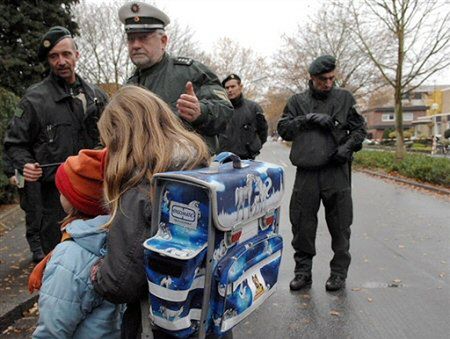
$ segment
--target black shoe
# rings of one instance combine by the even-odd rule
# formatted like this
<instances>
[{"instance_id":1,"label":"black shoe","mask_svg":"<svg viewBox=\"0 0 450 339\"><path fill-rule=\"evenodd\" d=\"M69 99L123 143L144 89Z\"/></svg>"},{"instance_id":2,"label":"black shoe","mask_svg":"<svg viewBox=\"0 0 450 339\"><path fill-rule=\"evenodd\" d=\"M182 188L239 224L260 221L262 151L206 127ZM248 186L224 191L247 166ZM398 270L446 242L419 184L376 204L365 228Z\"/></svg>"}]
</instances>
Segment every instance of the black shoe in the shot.
<instances>
[{"instance_id":1,"label":"black shoe","mask_svg":"<svg viewBox=\"0 0 450 339\"><path fill-rule=\"evenodd\" d=\"M327 281L325 286L327 291L337 291L343 289L345 286L345 278L342 277L337 275L331 275Z\"/></svg>"},{"instance_id":2,"label":"black shoe","mask_svg":"<svg viewBox=\"0 0 450 339\"><path fill-rule=\"evenodd\" d=\"M33 252L32 256L32 260L34 263L38 263L44 259L45 258L45 254L41 251L37 251Z\"/></svg>"},{"instance_id":3,"label":"black shoe","mask_svg":"<svg viewBox=\"0 0 450 339\"><path fill-rule=\"evenodd\" d=\"M312 280L310 275L301 274L297 274L294 278L290 283L290 290L296 291L307 287L310 287L312 283Z\"/></svg>"}]
</instances>

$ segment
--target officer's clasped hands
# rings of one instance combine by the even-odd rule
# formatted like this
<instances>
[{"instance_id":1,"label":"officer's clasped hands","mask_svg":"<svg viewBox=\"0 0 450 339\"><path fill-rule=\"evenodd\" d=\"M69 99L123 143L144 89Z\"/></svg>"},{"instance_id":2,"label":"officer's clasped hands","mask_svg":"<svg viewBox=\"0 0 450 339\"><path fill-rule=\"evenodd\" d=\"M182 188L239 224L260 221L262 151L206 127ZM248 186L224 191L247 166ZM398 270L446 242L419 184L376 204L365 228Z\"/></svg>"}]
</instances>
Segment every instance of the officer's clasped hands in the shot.
<instances>
[{"instance_id":1,"label":"officer's clasped hands","mask_svg":"<svg viewBox=\"0 0 450 339\"><path fill-rule=\"evenodd\" d=\"M307 122L315 124L325 129L332 129L334 126L333 118L330 115L321 113L308 113L306 116L306 120Z\"/></svg>"}]
</instances>

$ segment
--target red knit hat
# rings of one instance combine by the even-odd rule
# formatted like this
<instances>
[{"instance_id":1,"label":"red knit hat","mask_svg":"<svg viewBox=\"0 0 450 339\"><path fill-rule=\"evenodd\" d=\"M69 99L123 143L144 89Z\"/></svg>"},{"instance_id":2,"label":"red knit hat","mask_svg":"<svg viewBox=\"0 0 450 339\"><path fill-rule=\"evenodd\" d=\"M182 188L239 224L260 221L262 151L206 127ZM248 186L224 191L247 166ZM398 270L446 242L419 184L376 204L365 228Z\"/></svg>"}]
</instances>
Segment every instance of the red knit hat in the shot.
<instances>
[{"instance_id":1,"label":"red knit hat","mask_svg":"<svg viewBox=\"0 0 450 339\"><path fill-rule=\"evenodd\" d=\"M106 149L98 150L90 150L86 149L80 151L78 155L68 157L66 161L57 169L55 180L56 185L61 194L65 196L75 209L89 216L95 216L107 213L103 205L103 166L107 153Z\"/></svg>"}]
</instances>

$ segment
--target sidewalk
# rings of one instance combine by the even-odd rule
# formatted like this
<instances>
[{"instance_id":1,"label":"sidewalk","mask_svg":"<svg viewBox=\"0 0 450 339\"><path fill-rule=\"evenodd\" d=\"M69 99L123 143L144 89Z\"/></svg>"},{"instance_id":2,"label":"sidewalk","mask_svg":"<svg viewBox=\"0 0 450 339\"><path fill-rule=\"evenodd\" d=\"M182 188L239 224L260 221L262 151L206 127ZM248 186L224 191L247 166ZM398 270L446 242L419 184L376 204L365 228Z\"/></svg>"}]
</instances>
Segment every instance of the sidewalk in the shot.
<instances>
[{"instance_id":1,"label":"sidewalk","mask_svg":"<svg viewBox=\"0 0 450 339\"><path fill-rule=\"evenodd\" d=\"M25 227L24 214L18 205L16 205L0 214L0 292L1 296L0 303L0 334L16 320L22 317L24 312L30 308L37 301L38 293L30 294L27 289L27 283L29 274L34 266L31 260L31 255L25 237Z\"/></svg>"}]
</instances>

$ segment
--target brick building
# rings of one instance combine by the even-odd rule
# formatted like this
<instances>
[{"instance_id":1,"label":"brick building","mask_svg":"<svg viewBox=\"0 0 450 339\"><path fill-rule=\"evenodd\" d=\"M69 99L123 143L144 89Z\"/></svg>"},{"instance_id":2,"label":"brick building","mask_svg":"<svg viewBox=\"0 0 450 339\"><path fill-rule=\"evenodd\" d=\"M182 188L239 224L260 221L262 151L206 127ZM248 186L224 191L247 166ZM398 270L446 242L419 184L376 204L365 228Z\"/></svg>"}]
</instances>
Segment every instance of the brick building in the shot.
<instances>
[{"instance_id":1,"label":"brick building","mask_svg":"<svg viewBox=\"0 0 450 339\"><path fill-rule=\"evenodd\" d=\"M367 123L368 131L368 138L378 140L383 138L383 134L386 129L395 129L395 118L394 107L376 107L361 112ZM413 126L412 122L420 117L426 116L429 107L424 105L420 105L416 106L403 106L403 126L405 130L412 128Z\"/></svg>"}]
</instances>

